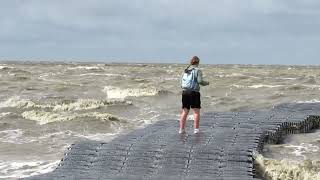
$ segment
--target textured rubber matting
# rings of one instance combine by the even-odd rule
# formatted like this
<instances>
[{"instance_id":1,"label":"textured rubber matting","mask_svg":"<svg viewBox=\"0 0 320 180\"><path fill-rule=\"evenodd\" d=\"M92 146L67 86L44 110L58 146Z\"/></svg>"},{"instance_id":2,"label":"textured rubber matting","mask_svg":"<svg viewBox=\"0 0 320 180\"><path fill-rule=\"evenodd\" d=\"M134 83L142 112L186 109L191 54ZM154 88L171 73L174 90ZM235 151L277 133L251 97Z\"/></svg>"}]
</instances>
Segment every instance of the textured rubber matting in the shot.
<instances>
[{"instance_id":1,"label":"textured rubber matting","mask_svg":"<svg viewBox=\"0 0 320 180\"><path fill-rule=\"evenodd\" d=\"M201 130L199 134L193 134L192 122L187 123L188 128L186 134L178 134L178 120L172 120L160 121L147 127L119 137L108 143L93 141L85 141L77 143L71 146L58 167L53 172L31 177L25 179L35 180L58 179L87 179L136 180L148 179L175 180L183 179L188 180L210 179L237 180L243 180L254 179L253 154L262 150L264 143L277 143L281 141L283 135L294 133L303 133L319 127L320 104L315 103L313 104L283 104L275 107L269 111L235 112L217 112L202 114L200 125Z\"/></svg>"}]
</instances>

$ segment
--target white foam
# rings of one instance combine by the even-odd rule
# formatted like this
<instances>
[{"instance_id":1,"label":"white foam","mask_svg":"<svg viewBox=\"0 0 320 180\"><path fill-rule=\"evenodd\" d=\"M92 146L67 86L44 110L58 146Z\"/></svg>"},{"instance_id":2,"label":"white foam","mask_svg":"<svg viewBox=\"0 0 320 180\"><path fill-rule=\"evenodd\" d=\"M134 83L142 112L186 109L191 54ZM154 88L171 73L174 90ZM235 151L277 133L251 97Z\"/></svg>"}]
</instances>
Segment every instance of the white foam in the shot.
<instances>
[{"instance_id":1,"label":"white foam","mask_svg":"<svg viewBox=\"0 0 320 180\"><path fill-rule=\"evenodd\" d=\"M10 98L5 101L0 103L0 107L31 107L35 105L32 101L25 100L21 100L18 95L14 97Z\"/></svg>"},{"instance_id":2,"label":"white foam","mask_svg":"<svg viewBox=\"0 0 320 180\"><path fill-rule=\"evenodd\" d=\"M84 135L86 134L75 134L74 136L82 138L85 138L90 140L99 141L109 141L116 137L116 135L120 133L120 131L118 131L114 133L102 133L88 134Z\"/></svg>"},{"instance_id":3,"label":"white foam","mask_svg":"<svg viewBox=\"0 0 320 180\"><path fill-rule=\"evenodd\" d=\"M316 89L320 90L320 85L310 84L293 84L290 86L287 87L290 88L301 88L299 87L303 88Z\"/></svg>"},{"instance_id":4,"label":"white foam","mask_svg":"<svg viewBox=\"0 0 320 180\"><path fill-rule=\"evenodd\" d=\"M0 108L7 107L25 108L45 108L50 106L41 105L38 105L36 104L32 101L28 99L22 99L18 96L14 96L10 98L3 102L0 102Z\"/></svg>"},{"instance_id":5,"label":"white foam","mask_svg":"<svg viewBox=\"0 0 320 180\"><path fill-rule=\"evenodd\" d=\"M30 111L26 111L21 114L23 118L31 120L36 121L41 125L53 122L57 122L66 121L72 120L76 118L76 115L72 115L59 113L54 113L43 111L37 111L34 110Z\"/></svg>"},{"instance_id":6,"label":"white foam","mask_svg":"<svg viewBox=\"0 0 320 180\"><path fill-rule=\"evenodd\" d=\"M275 88L284 86L282 85L270 85L262 84L258 84L256 85L248 86L248 88L256 88L254 89L259 88Z\"/></svg>"},{"instance_id":7,"label":"white foam","mask_svg":"<svg viewBox=\"0 0 320 180\"><path fill-rule=\"evenodd\" d=\"M230 86L233 86L231 87L242 88L250 88L254 89L263 88L275 88L285 86L283 85L273 85L259 84L249 86L241 85L234 84Z\"/></svg>"},{"instance_id":8,"label":"white foam","mask_svg":"<svg viewBox=\"0 0 320 180\"><path fill-rule=\"evenodd\" d=\"M61 112L57 113L53 112L49 112L40 110L40 111L33 110L31 111L26 111L21 114L23 118L35 121L39 123L39 125L43 125L48 123L57 122L69 121L73 120L77 118L93 118L98 119L102 121L124 121L119 118L111 114L94 112L86 113L80 114L82 113L75 113Z\"/></svg>"},{"instance_id":9,"label":"white foam","mask_svg":"<svg viewBox=\"0 0 320 180\"><path fill-rule=\"evenodd\" d=\"M13 113L9 112L3 112L1 113L0 114L0 118L2 118Z\"/></svg>"},{"instance_id":10,"label":"white foam","mask_svg":"<svg viewBox=\"0 0 320 180\"><path fill-rule=\"evenodd\" d=\"M71 70L76 70L80 69L91 70L100 70L101 68L102 67L94 66L78 66L76 67L69 67L66 69Z\"/></svg>"},{"instance_id":11,"label":"white foam","mask_svg":"<svg viewBox=\"0 0 320 180\"><path fill-rule=\"evenodd\" d=\"M16 129L14 130L8 130L0 131L0 142L16 144L21 144L33 142L34 140L26 138L28 137L23 136L24 132L22 129Z\"/></svg>"},{"instance_id":12,"label":"white foam","mask_svg":"<svg viewBox=\"0 0 320 180\"><path fill-rule=\"evenodd\" d=\"M69 103L61 103L57 102L49 104L37 104L31 100L27 99L22 99L18 96L15 96L10 98L3 102L0 102L0 108L8 107L12 107L24 109L29 108L38 108L43 109L50 108L54 110L52 111L65 111L82 110L86 110L95 109L106 106L117 104L123 104L130 105L133 103L129 101L119 100L106 100L86 99L78 99L77 101Z\"/></svg>"},{"instance_id":13,"label":"white foam","mask_svg":"<svg viewBox=\"0 0 320 180\"><path fill-rule=\"evenodd\" d=\"M320 161L316 161L306 160L302 162L285 160L276 160L264 158L262 155L257 155L255 158L255 164L258 166L258 170L264 179L287 179L312 180L316 180L320 179Z\"/></svg>"},{"instance_id":14,"label":"white foam","mask_svg":"<svg viewBox=\"0 0 320 180\"><path fill-rule=\"evenodd\" d=\"M163 79L163 80L167 81L180 80L180 78L176 77L166 77L164 78ZM159 78L161 79L163 78Z\"/></svg>"},{"instance_id":15,"label":"white foam","mask_svg":"<svg viewBox=\"0 0 320 180\"><path fill-rule=\"evenodd\" d=\"M226 77L242 77L246 76L246 75L239 73L232 73L230 74L226 74Z\"/></svg>"},{"instance_id":16,"label":"white foam","mask_svg":"<svg viewBox=\"0 0 320 180\"><path fill-rule=\"evenodd\" d=\"M4 66L0 65L0 70L5 70L10 68L12 67L6 66Z\"/></svg>"},{"instance_id":17,"label":"white foam","mask_svg":"<svg viewBox=\"0 0 320 180\"><path fill-rule=\"evenodd\" d=\"M300 101L295 102L297 103L319 103L320 101L320 100L316 99L311 99L313 100Z\"/></svg>"},{"instance_id":18,"label":"white foam","mask_svg":"<svg viewBox=\"0 0 320 180\"><path fill-rule=\"evenodd\" d=\"M288 78L290 77L287 78L279 77L274 79L288 80L296 80L298 78Z\"/></svg>"},{"instance_id":19,"label":"white foam","mask_svg":"<svg viewBox=\"0 0 320 180\"><path fill-rule=\"evenodd\" d=\"M302 143L299 145L291 145L283 146L287 148L293 149L292 155L293 153L296 156L300 156L304 157L306 156L302 154L304 154L317 152L319 151L319 147L312 144L306 143Z\"/></svg>"},{"instance_id":20,"label":"white foam","mask_svg":"<svg viewBox=\"0 0 320 180\"><path fill-rule=\"evenodd\" d=\"M115 77L127 77L127 75L119 74L106 73L102 74L96 73L85 73L83 74L78 75L81 76L100 76Z\"/></svg>"},{"instance_id":21,"label":"white foam","mask_svg":"<svg viewBox=\"0 0 320 180\"><path fill-rule=\"evenodd\" d=\"M95 109L106 106L116 104L132 104L131 102L122 100L123 101L108 100L104 100L86 99L79 99L75 102L69 103L55 104L53 107L53 111L63 111L82 110L86 110Z\"/></svg>"},{"instance_id":22,"label":"white foam","mask_svg":"<svg viewBox=\"0 0 320 180\"><path fill-rule=\"evenodd\" d=\"M41 174L48 173L54 170L58 165L60 161L60 160L56 161L26 161L28 162L22 161L8 162L4 161L0 161L0 178L23 178L27 177Z\"/></svg>"},{"instance_id":23,"label":"white foam","mask_svg":"<svg viewBox=\"0 0 320 180\"><path fill-rule=\"evenodd\" d=\"M111 99L123 99L127 97L134 97L149 96L153 96L157 95L159 91L157 89L153 88L132 88L122 89L117 87L111 86L105 86L103 90L107 95L108 98Z\"/></svg>"},{"instance_id":24,"label":"white foam","mask_svg":"<svg viewBox=\"0 0 320 180\"><path fill-rule=\"evenodd\" d=\"M100 120L105 121L122 121L121 119L111 114L107 113L89 112L91 113L86 113L79 116L84 117L93 117Z\"/></svg>"},{"instance_id":25,"label":"white foam","mask_svg":"<svg viewBox=\"0 0 320 180\"><path fill-rule=\"evenodd\" d=\"M247 86L235 84L232 84L231 87L242 88L246 88Z\"/></svg>"},{"instance_id":26,"label":"white foam","mask_svg":"<svg viewBox=\"0 0 320 180\"><path fill-rule=\"evenodd\" d=\"M313 89L320 89L320 85L313 85L309 84L311 85L305 84L300 85L302 86Z\"/></svg>"},{"instance_id":27,"label":"white foam","mask_svg":"<svg viewBox=\"0 0 320 180\"><path fill-rule=\"evenodd\" d=\"M252 78L257 79L260 77L249 75L247 75L239 73L226 74L222 73L223 74L219 73L221 74L217 74L214 76L221 78L232 78L237 77L248 78Z\"/></svg>"}]
</instances>

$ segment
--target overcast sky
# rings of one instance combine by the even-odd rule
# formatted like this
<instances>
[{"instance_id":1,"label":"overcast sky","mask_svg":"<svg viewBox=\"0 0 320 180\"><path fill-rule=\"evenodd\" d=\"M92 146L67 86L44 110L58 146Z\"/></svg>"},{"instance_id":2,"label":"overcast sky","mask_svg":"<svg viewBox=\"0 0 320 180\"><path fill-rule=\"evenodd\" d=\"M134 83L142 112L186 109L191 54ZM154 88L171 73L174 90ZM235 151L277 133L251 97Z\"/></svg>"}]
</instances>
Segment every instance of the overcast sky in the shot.
<instances>
[{"instance_id":1,"label":"overcast sky","mask_svg":"<svg viewBox=\"0 0 320 180\"><path fill-rule=\"evenodd\" d=\"M320 0L177 0L1 0L0 5L0 59L5 60L37 60L130 62L185 63L193 55L198 55L202 63L219 64L225 63L248 64L320 64Z\"/></svg>"}]
</instances>

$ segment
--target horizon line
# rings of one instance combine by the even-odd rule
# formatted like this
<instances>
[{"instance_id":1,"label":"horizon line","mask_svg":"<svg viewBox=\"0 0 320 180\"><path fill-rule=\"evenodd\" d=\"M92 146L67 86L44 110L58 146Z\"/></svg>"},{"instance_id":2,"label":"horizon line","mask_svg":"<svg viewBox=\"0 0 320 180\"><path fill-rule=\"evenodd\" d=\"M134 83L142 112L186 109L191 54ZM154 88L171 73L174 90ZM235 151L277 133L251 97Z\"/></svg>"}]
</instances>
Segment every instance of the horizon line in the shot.
<instances>
[{"instance_id":1,"label":"horizon line","mask_svg":"<svg viewBox=\"0 0 320 180\"><path fill-rule=\"evenodd\" d=\"M123 61L119 62L107 60L94 60L90 61L86 60L74 60L69 59L61 60L59 59L45 60L34 59L24 60L0 59L0 63L18 63L16 64L22 63L20 64L27 63L38 63L42 64L49 63L55 64L53 63L60 64L58 63L65 64L72 64L76 63L83 64L160 64L158 65L164 64L183 65L188 64L188 62L184 63L179 62L173 63L175 62L161 62L161 60L158 60L158 62L143 62L132 60L134 61ZM201 63L201 60L200 63L202 65L237 65L250 66L248 65L257 66L320 66L320 64L276 64L274 63L268 64L260 63L262 64L256 63L206 63Z\"/></svg>"}]
</instances>

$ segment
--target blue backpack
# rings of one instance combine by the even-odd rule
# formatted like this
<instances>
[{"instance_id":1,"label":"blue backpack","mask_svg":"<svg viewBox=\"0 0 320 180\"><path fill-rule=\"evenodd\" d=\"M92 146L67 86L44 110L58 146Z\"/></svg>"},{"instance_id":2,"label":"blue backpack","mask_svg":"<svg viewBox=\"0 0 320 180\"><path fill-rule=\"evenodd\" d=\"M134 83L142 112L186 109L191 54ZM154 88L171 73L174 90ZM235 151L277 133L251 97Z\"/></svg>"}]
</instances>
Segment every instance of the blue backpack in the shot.
<instances>
[{"instance_id":1,"label":"blue backpack","mask_svg":"<svg viewBox=\"0 0 320 180\"><path fill-rule=\"evenodd\" d=\"M190 69L185 69L184 73L182 77L181 84L182 89L191 90L197 90L199 89L199 85L197 81L198 70L194 68Z\"/></svg>"}]
</instances>

